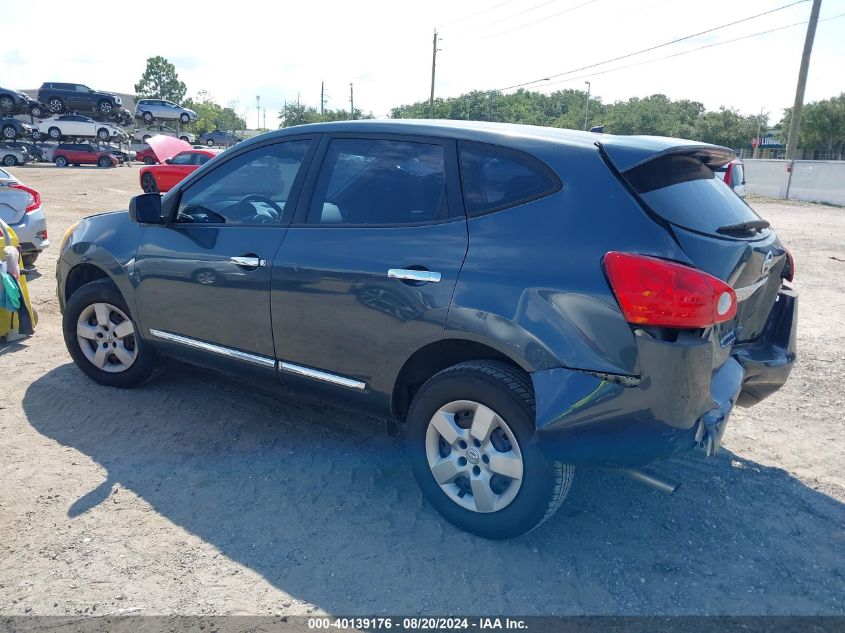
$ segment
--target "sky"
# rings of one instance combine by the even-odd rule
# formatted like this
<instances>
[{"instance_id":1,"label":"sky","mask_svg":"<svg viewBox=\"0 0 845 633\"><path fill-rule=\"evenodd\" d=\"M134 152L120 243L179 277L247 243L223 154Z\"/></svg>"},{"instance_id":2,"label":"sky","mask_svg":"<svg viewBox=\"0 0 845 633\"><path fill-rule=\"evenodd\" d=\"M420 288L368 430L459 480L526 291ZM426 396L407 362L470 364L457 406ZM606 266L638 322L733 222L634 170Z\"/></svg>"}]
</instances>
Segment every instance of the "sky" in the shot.
<instances>
[{"instance_id":1,"label":"sky","mask_svg":"<svg viewBox=\"0 0 845 633\"><path fill-rule=\"evenodd\" d=\"M251 126L256 123L256 95L260 95L268 127L276 127L278 111L286 99L319 107L321 82L325 82L328 108L349 108L350 82L354 85L355 107L378 116L387 115L394 106L429 99L433 32L439 31L435 95L446 98L472 90L493 90L540 79L529 87L545 92L567 88L584 89L590 80L591 93L606 103L658 93L699 101L709 109L733 107L746 114L769 113L773 124L792 103L806 28L804 24L731 43L727 41L808 20L812 3L806 0L786 9L620 61L577 72L569 72L796 2L790 0L455 0L338 2L334 0L300 3L256 0L246 3L180 0L178 10L126 16L130 31L125 38L115 31L106 37L83 35L100 30L91 14L75 3L41 0L38 12L52 19L39 22L38 42L72 41L70 46L33 46L30 38L32 13L26 2L8 2L3 8L3 35L0 39L0 86L22 89L38 88L44 81L77 82L98 89L130 93L143 72L147 57L161 55L172 61L190 96L205 89L222 105L233 104ZM818 23L805 101L828 98L845 91L845 16ZM822 0L821 18L845 14L845 0ZM617 67L657 60L614 71ZM688 54L683 51L714 45Z\"/></svg>"}]
</instances>

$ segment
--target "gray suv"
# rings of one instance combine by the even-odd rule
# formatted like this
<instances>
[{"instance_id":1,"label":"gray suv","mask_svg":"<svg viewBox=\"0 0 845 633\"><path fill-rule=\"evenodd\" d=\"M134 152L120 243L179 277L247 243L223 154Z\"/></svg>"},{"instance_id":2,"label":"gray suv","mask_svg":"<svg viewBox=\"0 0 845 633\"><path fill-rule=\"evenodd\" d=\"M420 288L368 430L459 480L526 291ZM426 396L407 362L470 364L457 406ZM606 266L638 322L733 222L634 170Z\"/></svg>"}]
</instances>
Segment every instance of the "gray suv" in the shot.
<instances>
[{"instance_id":1,"label":"gray suv","mask_svg":"<svg viewBox=\"0 0 845 633\"><path fill-rule=\"evenodd\" d=\"M349 121L288 128L247 140L192 172L166 194L136 195L126 211L88 217L67 233L56 270L66 345L77 366L97 383L130 388L151 378L167 356L236 373L282 388L299 390L396 421L402 430L410 466L426 498L448 521L484 537L505 538L528 532L552 515L568 493L575 466L613 468L660 488L672 487L642 467L672 454L697 448L711 456L718 448L734 405L754 405L784 384L795 360L797 296L790 286L795 264L767 222L717 180L713 170L733 158L726 148L672 138L616 136L530 126L436 121Z\"/></svg>"},{"instance_id":2,"label":"gray suv","mask_svg":"<svg viewBox=\"0 0 845 633\"><path fill-rule=\"evenodd\" d=\"M197 120L197 115L194 111L163 99L141 99L136 103L135 117L141 119L149 125L155 120L177 120L183 124L187 124Z\"/></svg>"}]
</instances>

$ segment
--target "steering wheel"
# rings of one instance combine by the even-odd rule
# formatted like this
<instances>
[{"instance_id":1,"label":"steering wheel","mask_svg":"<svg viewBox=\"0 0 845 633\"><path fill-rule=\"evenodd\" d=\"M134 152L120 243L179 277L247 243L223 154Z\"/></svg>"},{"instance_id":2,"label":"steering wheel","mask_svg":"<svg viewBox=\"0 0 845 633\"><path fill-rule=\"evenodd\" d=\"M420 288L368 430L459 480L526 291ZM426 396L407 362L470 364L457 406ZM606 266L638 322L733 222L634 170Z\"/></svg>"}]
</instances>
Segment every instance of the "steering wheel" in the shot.
<instances>
[{"instance_id":1,"label":"steering wheel","mask_svg":"<svg viewBox=\"0 0 845 633\"><path fill-rule=\"evenodd\" d=\"M238 205L254 201L266 204L274 210L275 215L272 219L273 221L277 221L281 218L283 211L281 207L274 201L269 198L259 194L250 194L243 198Z\"/></svg>"}]
</instances>

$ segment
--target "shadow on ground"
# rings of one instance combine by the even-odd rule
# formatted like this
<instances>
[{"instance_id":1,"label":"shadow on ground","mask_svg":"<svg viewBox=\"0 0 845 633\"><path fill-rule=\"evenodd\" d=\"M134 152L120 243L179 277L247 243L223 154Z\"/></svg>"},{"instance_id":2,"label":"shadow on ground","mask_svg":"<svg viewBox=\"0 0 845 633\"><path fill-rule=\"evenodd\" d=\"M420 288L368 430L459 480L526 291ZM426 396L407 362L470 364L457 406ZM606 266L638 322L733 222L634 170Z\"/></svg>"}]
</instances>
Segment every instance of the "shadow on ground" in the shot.
<instances>
[{"instance_id":1,"label":"shadow on ground","mask_svg":"<svg viewBox=\"0 0 845 633\"><path fill-rule=\"evenodd\" d=\"M491 542L463 533L443 521L423 500L396 447L379 423L322 405L287 402L259 394L241 382L175 364L158 381L138 390L122 391L94 385L68 364L32 383L23 402L30 424L44 435L87 455L108 470L108 480L73 503L66 512L76 518L107 499L115 482L135 492L163 516L210 543L229 558L256 571L281 590L332 613L612 614L842 614L844 570L843 505L778 469L765 467L726 451L708 460L694 454L666 462L659 470L685 483L671 498L609 473L579 471L568 499L554 518L526 537L506 542Z\"/></svg>"}]
</instances>

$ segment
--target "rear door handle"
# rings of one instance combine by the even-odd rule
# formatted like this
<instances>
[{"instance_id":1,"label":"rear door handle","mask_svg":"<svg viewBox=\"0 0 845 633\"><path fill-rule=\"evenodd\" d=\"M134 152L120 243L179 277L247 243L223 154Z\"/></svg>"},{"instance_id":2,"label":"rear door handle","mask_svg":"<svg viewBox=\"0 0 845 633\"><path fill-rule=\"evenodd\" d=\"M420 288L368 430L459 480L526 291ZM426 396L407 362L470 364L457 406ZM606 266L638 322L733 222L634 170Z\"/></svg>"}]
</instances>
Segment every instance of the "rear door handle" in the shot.
<instances>
[{"instance_id":1,"label":"rear door handle","mask_svg":"<svg viewBox=\"0 0 845 633\"><path fill-rule=\"evenodd\" d=\"M229 258L230 262L242 267L255 268L267 266L267 261L254 256L234 256Z\"/></svg>"},{"instance_id":2,"label":"rear door handle","mask_svg":"<svg viewBox=\"0 0 845 633\"><path fill-rule=\"evenodd\" d=\"M441 273L432 271L408 269L388 269L388 277L392 279L397 279L405 281L426 282L430 282L437 283L441 281Z\"/></svg>"}]
</instances>

